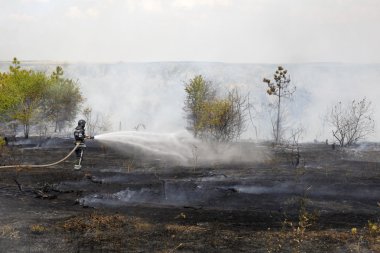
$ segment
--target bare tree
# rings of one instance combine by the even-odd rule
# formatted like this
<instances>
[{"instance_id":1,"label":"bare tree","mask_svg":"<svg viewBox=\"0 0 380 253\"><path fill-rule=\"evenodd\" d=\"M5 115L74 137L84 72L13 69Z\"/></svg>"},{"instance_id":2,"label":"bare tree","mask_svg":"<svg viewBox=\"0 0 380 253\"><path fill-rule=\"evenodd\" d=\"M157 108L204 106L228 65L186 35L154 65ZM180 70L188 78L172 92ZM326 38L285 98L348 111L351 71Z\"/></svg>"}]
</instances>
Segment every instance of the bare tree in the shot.
<instances>
[{"instance_id":1,"label":"bare tree","mask_svg":"<svg viewBox=\"0 0 380 253\"><path fill-rule=\"evenodd\" d=\"M278 114L278 106L277 102L275 103L269 103L266 108L267 108L266 112L269 118L271 125L271 132L273 140L277 140L276 139L279 135L278 142L274 142L277 144L281 144L281 142L287 142L286 134L286 130L288 130L286 126L287 120L288 111L283 106L280 111L280 114ZM277 129L278 122L280 122L280 126L277 132Z\"/></svg>"},{"instance_id":2,"label":"bare tree","mask_svg":"<svg viewBox=\"0 0 380 253\"><path fill-rule=\"evenodd\" d=\"M95 116L91 107L86 107L83 111L82 113L84 117L86 122L86 126L88 134L92 136L98 133L105 132L111 130L111 124L109 116L105 116L105 115L101 113L96 113Z\"/></svg>"},{"instance_id":3,"label":"bare tree","mask_svg":"<svg viewBox=\"0 0 380 253\"><path fill-rule=\"evenodd\" d=\"M333 127L332 132L333 136L338 142L341 147L348 146L354 144L363 139L374 132L374 127L375 125L373 117L373 112L371 106L371 102L367 101L365 97L359 101L354 100L350 103L345 105L340 102L333 106L331 110L327 116L327 122Z\"/></svg>"},{"instance_id":4,"label":"bare tree","mask_svg":"<svg viewBox=\"0 0 380 253\"><path fill-rule=\"evenodd\" d=\"M146 128L145 124L141 123L137 124L133 129L136 131L139 131L141 129L145 130Z\"/></svg>"},{"instance_id":5,"label":"bare tree","mask_svg":"<svg viewBox=\"0 0 380 253\"><path fill-rule=\"evenodd\" d=\"M290 149L291 153L291 163L294 167L298 167L298 166L300 163L301 156L300 153L300 145L299 143L303 136L305 131L303 127L298 127L296 128L291 130L290 138L288 140L288 145Z\"/></svg>"},{"instance_id":6,"label":"bare tree","mask_svg":"<svg viewBox=\"0 0 380 253\"><path fill-rule=\"evenodd\" d=\"M247 107L249 118L253 128L254 128L256 140L258 139L258 132L256 124L254 122L255 115L257 114L257 111L253 103L251 103L249 97L250 99L250 93L248 93L247 98Z\"/></svg>"},{"instance_id":7,"label":"bare tree","mask_svg":"<svg viewBox=\"0 0 380 253\"><path fill-rule=\"evenodd\" d=\"M275 143L278 144L281 140L281 130L282 126L281 115L281 104L283 98L290 99L295 91L296 87L291 85L290 82L291 81L290 77L287 73L287 70L282 67L283 66L279 66L274 75L274 82L269 79L265 78L264 77L263 82L267 84L268 88L267 92L269 95L273 95L277 97L277 105L276 103L277 111L277 117L276 121L274 125L274 135Z\"/></svg>"}]
</instances>

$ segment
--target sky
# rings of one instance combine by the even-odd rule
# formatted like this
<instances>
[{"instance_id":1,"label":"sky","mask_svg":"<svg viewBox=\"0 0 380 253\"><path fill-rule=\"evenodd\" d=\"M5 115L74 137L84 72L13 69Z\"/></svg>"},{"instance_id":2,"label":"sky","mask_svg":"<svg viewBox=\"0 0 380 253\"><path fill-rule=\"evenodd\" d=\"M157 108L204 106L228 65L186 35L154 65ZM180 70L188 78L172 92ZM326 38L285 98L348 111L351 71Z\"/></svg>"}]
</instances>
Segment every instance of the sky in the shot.
<instances>
[{"instance_id":1,"label":"sky","mask_svg":"<svg viewBox=\"0 0 380 253\"><path fill-rule=\"evenodd\" d=\"M243 63L293 63L316 62L373 63L380 63L380 0L375 0L2 0L0 10L0 61L11 60L15 55L21 60L41 60L75 62L121 62L193 61Z\"/></svg>"}]
</instances>

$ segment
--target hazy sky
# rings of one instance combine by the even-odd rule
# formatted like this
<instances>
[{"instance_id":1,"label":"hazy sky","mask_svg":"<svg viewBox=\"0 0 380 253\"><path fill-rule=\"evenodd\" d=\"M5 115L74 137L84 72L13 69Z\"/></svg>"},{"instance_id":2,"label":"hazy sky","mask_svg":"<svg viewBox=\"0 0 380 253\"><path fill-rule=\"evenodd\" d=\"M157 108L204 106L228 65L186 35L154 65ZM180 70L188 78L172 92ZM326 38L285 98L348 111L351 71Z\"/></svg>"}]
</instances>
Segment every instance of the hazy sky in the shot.
<instances>
[{"instance_id":1,"label":"hazy sky","mask_svg":"<svg viewBox=\"0 0 380 253\"><path fill-rule=\"evenodd\" d=\"M88 62L147 61L210 61L233 62L274 63L307 62L345 62L380 63L380 0L375 0L2 0L0 10L0 60L9 60L14 56L24 60L84 61Z\"/></svg>"}]
</instances>

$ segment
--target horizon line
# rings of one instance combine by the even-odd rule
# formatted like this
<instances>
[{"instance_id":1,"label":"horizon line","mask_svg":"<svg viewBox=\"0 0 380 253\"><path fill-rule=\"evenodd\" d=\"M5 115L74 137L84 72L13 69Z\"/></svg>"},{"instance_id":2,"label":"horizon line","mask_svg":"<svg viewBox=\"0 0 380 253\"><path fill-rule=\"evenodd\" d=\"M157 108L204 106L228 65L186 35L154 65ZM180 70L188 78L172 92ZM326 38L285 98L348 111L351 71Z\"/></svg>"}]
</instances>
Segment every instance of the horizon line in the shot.
<instances>
[{"instance_id":1,"label":"horizon line","mask_svg":"<svg viewBox=\"0 0 380 253\"><path fill-rule=\"evenodd\" d=\"M219 64L242 65L290 65L313 64L341 64L364 65L376 65L380 64L380 62L352 62L330 61L326 61L294 62L279 62L275 63L259 62L234 62L212 61L208 61L184 60L160 61L106 61L75 61L53 60L22 60L18 59L21 63L28 63L51 64L63 64L61 65L70 64L144 64L167 63L198 63ZM6 64L12 63L12 60L4 61L0 60L0 64L3 63L8 63Z\"/></svg>"}]
</instances>

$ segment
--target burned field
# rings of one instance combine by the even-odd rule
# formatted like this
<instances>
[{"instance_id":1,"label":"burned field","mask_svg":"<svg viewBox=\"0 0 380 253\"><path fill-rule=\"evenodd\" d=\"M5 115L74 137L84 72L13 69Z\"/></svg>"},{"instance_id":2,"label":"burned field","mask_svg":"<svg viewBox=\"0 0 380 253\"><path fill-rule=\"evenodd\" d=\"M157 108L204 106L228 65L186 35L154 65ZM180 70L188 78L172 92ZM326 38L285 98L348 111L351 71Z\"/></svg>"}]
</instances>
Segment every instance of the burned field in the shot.
<instances>
[{"instance_id":1,"label":"burned field","mask_svg":"<svg viewBox=\"0 0 380 253\"><path fill-rule=\"evenodd\" d=\"M0 252L380 252L380 231L379 227L380 211L380 149L375 145L363 149L359 147L347 150L332 150L330 146L322 144L301 144L301 157L299 166L292 165L293 156L287 149L274 149L268 146L245 143L248 150L251 146L265 150L267 157L263 162L237 162L229 164L215 162L206 166L182 166L165 161L119 152L96 143L88 144L82 170L73 171L74 157L54 167L41 169L4 169L0 171ZM37 148L36 143L11 146L2 152L2 164L41 164L60 159L72 149L72 140L53 139L43 142Z\"/></svg>"}]
</instances>

